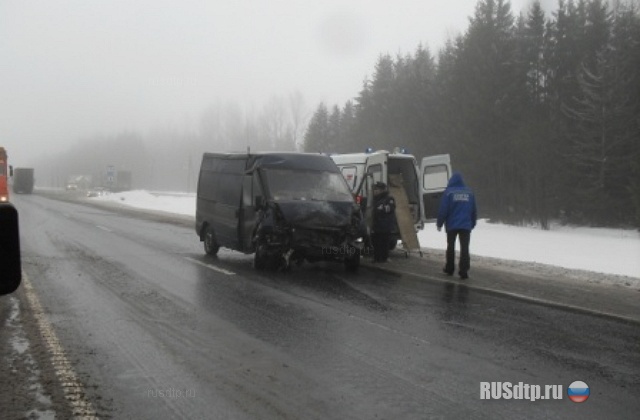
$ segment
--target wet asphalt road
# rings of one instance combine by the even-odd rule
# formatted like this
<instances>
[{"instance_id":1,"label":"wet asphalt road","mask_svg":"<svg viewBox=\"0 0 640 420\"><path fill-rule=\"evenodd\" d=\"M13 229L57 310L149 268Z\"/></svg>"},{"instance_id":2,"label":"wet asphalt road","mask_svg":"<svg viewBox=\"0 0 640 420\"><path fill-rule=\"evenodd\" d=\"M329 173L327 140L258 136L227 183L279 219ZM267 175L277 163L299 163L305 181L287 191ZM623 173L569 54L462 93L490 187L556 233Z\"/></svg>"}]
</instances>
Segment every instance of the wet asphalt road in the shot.
<instances>
[{"instance_id":1,"label":"wet asphalt road","mask_svg":"<svg viewBox=\"0 0 640 420\"><path fill-rule=\"evenodd\" d=\"M636 418L640 405L640 325L551 308L474 290L457 282L445 283L364 266L357 275L346 273L340 264L305 264L289 273L255 272L249 256L222 250L217 258L206 257L192 227L130 217L109 211L35 196L18 196L14 202L20 213L23 268L71 364L100 417L125 418L201 418L410 419L449 418ZM583 404L561 401L480 400L480 381L490 381L563 386L563 395L574 380L582 380L591 386L591 398Z\"/></svg>"}]
</instances>

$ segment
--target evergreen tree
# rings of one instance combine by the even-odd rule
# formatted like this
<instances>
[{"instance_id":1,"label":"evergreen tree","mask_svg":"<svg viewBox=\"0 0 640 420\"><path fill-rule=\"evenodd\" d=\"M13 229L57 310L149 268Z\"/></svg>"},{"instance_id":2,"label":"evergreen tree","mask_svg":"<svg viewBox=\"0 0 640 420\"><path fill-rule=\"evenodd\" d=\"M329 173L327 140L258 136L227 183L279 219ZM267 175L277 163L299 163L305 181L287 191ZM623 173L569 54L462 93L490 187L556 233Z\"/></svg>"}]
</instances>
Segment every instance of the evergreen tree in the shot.
<instances>
[{"instance_id":1,"label":"evergreen tree","mask_svg":"<svg viewBox=\"0 0 640 420\"><path fill-rule=\"evenodd\" d=\"M629 180L628 192L631 202L629 217L635 226L640 227L640 72L637 71L640 67L640 3L623 4L619 4L614 11L615 19L612 43L614 59L619 69L619 79L627 81L621 84L619 95L628 101L624 111L627 116L621 126L626 129L628 141L625 142L624 153L629 160L628 176Z\"/></svg>"},{"instance_id":2,"label":"evergreen tree","mask_svg":"<svg viewBox=\"0 0 640 420\"><path fill-rule=\"evenodd\" d=\"M361 114L368 127L367 131L370 146L376 149L387 149L389 146L389 142L397 131L398 127L398 123L395 117L394 107L396 106L395 93L395 67L393 59L388 55L383 55L378 60L368 94L368 101L361 101Z\"/></svg>"},{"instance_id":3,"label":"evergreen tree","mask_svg":"<svg viewBox=\"0 0 640 420\"><path fill-rule=\"evenodd\" d=\"M327 146L326 152L330 153L334 153L338 150L339 146L342 142L340 124L341 126L341 118L342 120L341 112L338 106L334 105L328 119Z\"/></svg>"},{"instance_id":4,"label":"evergreen tree","mask_svg":"<svg viewBox=\"0 0 640 420\"><path fill-rule=\"evenodd\" d=\"M435 91L436 65L433 57L428 49L419 44L414 56L398 57L396 64L396 103L395 110L399 127L395 136L389 137L394 143L387 147L403 146L418 155L435 154L440 144L437 138L433 136L434 131L436 103Z\"/></svg>"},{"instance_id":5,"label":"evergreen tree","mask_svg":"<svg viewBox=\"0 0 640 420\"><path fill-rule=\"evenodd\" d=\"M466 93L459 81L462 77L462 67L458 64L463 47L463 38L459 37L454 40L448 40L443 49L439 53L434 85L434 97L432 101L434 105L433 114L433 127L432 136L437 139L440 145L438 153L451 153L455 156L460 155L460 139L465 138L466 129L460 114L466 100Z\"/></svg>"},{"instance_id":6,"label":"evergreen tree","mask_svg":"<svg viewBox=\"0 0 640 420\"><path fill-rule=\"evenodd\" d=\"M349 153L358 150L356 140L355 142L356 112L355 107L351 101L347 101L345 104L341 114L340 125L340 138L341 140L336 147L336 152L341 153Z\"/></svg>"},{"instance_id":7,"label":"evergreen tree","mask_svg":"<svg viewBox=\"0 0 640 420\"><path fill-rule=\"evenodd\" d=\"M573 184L570 168L570 161L571 147L568 139L571 133L575 132L575 121L568 117L564 111L567 105L571 100L579 95L579 87L576 74L582 60L581 45L581 35L584 30L584 4L577 8L572 0L565 2L560 0L558 4L558 10L553 14L554 18L548 26L546 59L547 71L547 92L550 129L550 154L554 160L553 170L556 181L553 185L555 192L554 206L562 213L567 213L567 209L572 205Z\"/></svg>"},{"instance_id":8,"label":"evergreen tree","mask_svg":"<svg viewBox=\"0 0 640 420\"><path fill-rule=\"evenodd\" d=\"M548 20L537 0L515 23L508 0L479 0L467 31L439 51L437 64L427 49L419 46L413 55L379 56L372 78L365 80L355 104L348 102L343 109L319 107L305 136L306 150L352 152L369 147L389 149L395 146L408 146L417 157L439 153L451 153L455 167L465 173L481 200L483 216L514 222L540 222L545 228L552 217L564 215L568 221L618 224L640 219L640 72L640 26L637 7L616 6L615 13L601 0L559 0L557 9Z\"/></svg>"},{"instance_id":9,"label":"evergreen tree","mask_svg":"<svg viewBox=\"0 0 640 420\"><path fill-rule=\"evenodd\" d=\"M304 152L330 152L329 129L329 116L327 108L325 104L321 103L318 107L310 122L304 137Z\"/></svg>"},{"instance_id":10,"label":"evergreen tree","mask_svg":"<svg viewBox=\"0 0 640 420\"><path fill-rule=\"evenodd\" d=\"M564 111L575 121L575 131L569 137L571 146L570 163L574 192L572 215L582 221L601 225L611 223L628 223L633 221L633 175L638 156L639 129L638 122L638 97L632 93L637 85L637 67L633 67L633 15L619 14L614 21L611 11L599 0L594 0L586 5L587 19L585 37L589 42L582 64L577 73L580 92Z\"/></svg>"},{"instance_id":11,"label":"evergreen tree","mask_svg":"<svg viewBox=\"0 0 640 420\"><path fill-rule=\"evenodd\" d=\"M457 113L465 129L457 140L461 142L456 159L462 163L463 170L469 174L468 178L474 180L480 197L485 197L485 207L503 219L509 215L513 205L509 200L517 187L511 181L510 175L518 164L516 160L509 140L514 130L513 124L516 119L513 113L518 107L516 67L513 59L515 43L514 30L514 20L510 10L510 3L502 0L482 0L477 4L475 16L471 20L457 64L459 70L455 74L461 78L456 81L464 90L464 100L460 102L460 109Z\"/></svg>"},{"instance_id":12,"label":"evergreen tree","mask_svg":"<svg viewBox=\"0 0 640 420\"><path fill-rule=\"evenodd\" d=\"M529 222L539 222L544 228L548 227L550 215L554 167L553 155L548 155L551 148L550 123L548 117L548 102L546 85L548 76L545 57L547 40L545 29L546 25L544 13L539 2L535 1L525 18L522 14L518 20L517 39L518 46L515 53L515 59L518 70L517 81L514 90L521 98L517 112L518 129L513 136L512 142L518 166L514 167L511 181L515 189L511 198L514 216L517 220Z\"/></svg>"},{"instance_id":13,"label":"evergreen tree","mask_svg":"<svg viewBox=\"0 0 640 420\"><path fill-rule=\"evenodd\" d=\"M570 177L572 188L571 201L567 208L573 217L579 217L586 221L602 222L607 213L607 207L611 205L608 177L613 164L611 153L618 142L614 137L612 124L617 115L615 99L612 95L614 89L613 70L609 61L609 35L611 28L611 14L600 0L593 0L585 6L586 20L581 44L585 47L580 65L576 70L576 77L578 85L578 94L568 100L564 109L565 114L574 121L573 128L567 135L570 145L569 161Z\"/></svg>"}]
</instances>

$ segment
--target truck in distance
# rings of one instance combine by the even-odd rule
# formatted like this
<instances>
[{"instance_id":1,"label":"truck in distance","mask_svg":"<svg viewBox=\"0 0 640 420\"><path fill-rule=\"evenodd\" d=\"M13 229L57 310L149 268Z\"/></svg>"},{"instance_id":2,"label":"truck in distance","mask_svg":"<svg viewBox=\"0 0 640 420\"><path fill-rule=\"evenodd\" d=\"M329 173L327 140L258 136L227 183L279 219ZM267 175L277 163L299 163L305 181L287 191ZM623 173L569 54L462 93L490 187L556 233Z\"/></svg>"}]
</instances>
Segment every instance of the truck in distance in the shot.
<instances>
[{"instance_id":1,"label":"truck in distance","mask_svg":"<svg viewBox=\"0 0 640 420\"><path fill-rule=\"evenodd\" d=\"M34 184L34 168L19 168L15 167L13 173L13 192L17 194L30 194L33 192Z\"/></svg>"}]
</instances>

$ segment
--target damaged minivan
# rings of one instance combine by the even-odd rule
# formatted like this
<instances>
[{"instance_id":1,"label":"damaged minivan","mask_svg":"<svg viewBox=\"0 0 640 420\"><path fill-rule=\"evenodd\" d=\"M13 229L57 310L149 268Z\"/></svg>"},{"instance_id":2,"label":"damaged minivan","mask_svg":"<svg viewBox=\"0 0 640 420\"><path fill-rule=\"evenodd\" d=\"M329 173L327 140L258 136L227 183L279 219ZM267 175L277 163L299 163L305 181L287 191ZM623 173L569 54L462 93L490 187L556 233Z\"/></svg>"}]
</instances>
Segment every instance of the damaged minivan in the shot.
<instances>
[{"instance_id":1,"label":"damaged minivan","mask_svg":"<svg viewBox=\"0 0 640 420\"><path fill-rule=\"evenodd\" d=\"M288 269L296 262L330 260L343 262L348 270L355 270L359 265L362 246L362 218L360 209L337 166L328 156L319 154L266 152L262 153L204 153L198 182L196 214L196 232L204 245L205 253L215 256L221 246L248 254L254 253L254 268Z\"/></svg>"}]
</instances>

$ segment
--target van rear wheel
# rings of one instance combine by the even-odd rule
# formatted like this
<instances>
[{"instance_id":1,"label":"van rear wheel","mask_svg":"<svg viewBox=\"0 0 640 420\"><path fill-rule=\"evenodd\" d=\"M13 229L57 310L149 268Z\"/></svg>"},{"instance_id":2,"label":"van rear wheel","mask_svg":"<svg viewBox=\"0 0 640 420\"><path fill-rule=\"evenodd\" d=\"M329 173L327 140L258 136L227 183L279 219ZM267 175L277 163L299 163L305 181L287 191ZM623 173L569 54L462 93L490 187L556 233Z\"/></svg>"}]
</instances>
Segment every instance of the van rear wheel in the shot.
<instances>
[{"instance_id":1,"label":"van rear wheel","mask_svg":"<svg viewBox=\"0 0 640 420\"><path fill-rule=\"evenodd\" d=\"M204 236L204 249L206 254L214 256L218 254L219 248L220 248L215 239L214 232L210 227L207 227Z\"/></svg>"}]
</instances>

